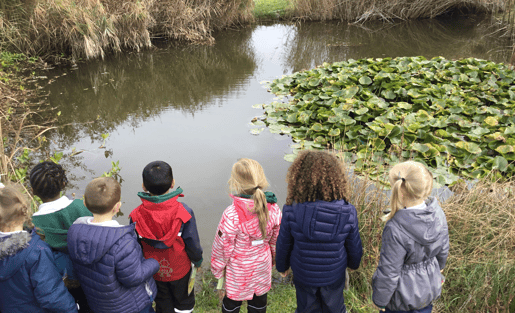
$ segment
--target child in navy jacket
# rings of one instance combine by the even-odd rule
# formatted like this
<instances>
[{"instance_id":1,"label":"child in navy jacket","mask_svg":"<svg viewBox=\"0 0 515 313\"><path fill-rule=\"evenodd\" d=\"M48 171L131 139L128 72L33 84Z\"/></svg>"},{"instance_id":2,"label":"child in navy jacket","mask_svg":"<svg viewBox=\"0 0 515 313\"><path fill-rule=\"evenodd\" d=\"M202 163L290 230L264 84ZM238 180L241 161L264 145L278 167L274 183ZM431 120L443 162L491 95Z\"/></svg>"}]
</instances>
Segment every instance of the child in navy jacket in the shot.
<instances>
[{"instance_id":1,"label":"child in navy jacket","mask_svg":"<svg viewBox=\"0 0 515 313\"><path fill-rule=\"evenodd\" d=\"M195 304L194 290L188 293L188 282L192 273L191 262L196 267L200 267L203 259L195 218L193 210L181 202L176 201L183 195L180 187L172 192L175 182L170 165L162 161L155 161L148 164L143 171L143 188L145 192L137 193L142 201L141 205L132 211L130 215L131 221L136 222L136 231L139 236L145 258L154 258L160 262L160 271L153 276L157 283L158 293L155 300L157 313L172 312L180 312L185 313L192 312Z\"/></svg>"},{"instance_id":2,"label":"child in navy jacket","mask_svg":"<svg viewBox=\"0 0 515 313\"><path fill-rule=\"evenodd\" d=\"M302 151L289 168L287 175L288 186L286 204L283 208L283 215L277 243L276 267L283 277L287 275L291 266L294 273L294 281L296 289L298 313L339 313L346 312L343 296L346 267L358 269L362 255L362 246L358 225L357 211L346 199L347 182L342 164L334 155L323 151Z\"/></svg>"},{"instance_id":3,"label":"child in navy jacket","mask_svg":"<svg viewBox=\"0 0 515 313\"><path fill-rule=\"evenodd\" d=\"M77 307L73 298L66 288L54 263L54 259L51 248L43 241L39 237L33 229L31 231L24 229L24 225L31 227L30 214L30 207L20 192L15 187L0 188L0 311L5 313L14 312L20 313L71 312L77 312Z\"/></svg>"},{"instance_id":4,"label":"child in navy jacket","mask_svg":"<svg viewBox=\"0 0 515 313\"><path fill-rule=\"evenodd\" d=\"M155 283L152 277L159 269L159 264L156 260L144 258L136 237L134 224L123 226L111 218L119 212L121 192L119 183L112 178L101 177L95 179L87 185L84 196L84 202L87 208L93 213L93 217L82 217L76 220L68 232L68 249L77 275L92 310L96 313L142 313L153 312L152 303L157 291Z\"/></svg>"}]
</instances>

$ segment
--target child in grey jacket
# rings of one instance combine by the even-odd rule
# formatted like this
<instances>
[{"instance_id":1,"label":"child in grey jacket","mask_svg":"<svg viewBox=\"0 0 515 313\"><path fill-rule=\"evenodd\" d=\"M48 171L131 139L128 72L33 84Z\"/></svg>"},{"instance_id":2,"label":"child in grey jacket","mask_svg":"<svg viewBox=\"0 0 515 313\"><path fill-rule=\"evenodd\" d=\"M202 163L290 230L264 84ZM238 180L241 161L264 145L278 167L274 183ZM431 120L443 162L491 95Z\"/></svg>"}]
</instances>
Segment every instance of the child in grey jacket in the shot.
<instances>
[{"instance_id":1,"label":"child in grey jacket","mask_svg":"<svg viewBox=\"0 0 515 313\"><path fill-rule=\"evenodd\" d=\"M433 176L422 163L410 161L395 165L389 173L389 179L392 187L391 204L391 212L385 216L386 223L382 236L382 243L378 267L372 278L373 294L373 301L381 312L393 312L430 313L432 309L432 302L439 298L441 293L443 277L441 272L445 266L449 250L449 238L446 217L436 198L430 196L433 185Z\"/></svg>"}]
</instances>

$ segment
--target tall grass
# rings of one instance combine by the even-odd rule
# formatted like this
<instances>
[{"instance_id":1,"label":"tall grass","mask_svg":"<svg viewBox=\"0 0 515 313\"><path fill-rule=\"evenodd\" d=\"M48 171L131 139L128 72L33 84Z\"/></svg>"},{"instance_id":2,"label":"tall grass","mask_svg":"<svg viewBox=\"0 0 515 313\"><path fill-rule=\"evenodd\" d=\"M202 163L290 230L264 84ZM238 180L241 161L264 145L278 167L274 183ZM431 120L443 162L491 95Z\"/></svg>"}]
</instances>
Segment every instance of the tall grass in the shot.
<instances>
[{"instance_id":1,"label":"tall grass","mask_svg":"<svg viewBox=\"0 0 515 313\"><path fill-rule=\"evenodd\" d=\"M253 0L143 0L139 1L109 0L34 0L30 1L14 0L0 0L0 39L5 47L29 55L59 55L64 54L75 59L102 57L107 53L118 52L124 49L139 50L151 46L151 37L163 37L181 41L195 42L213 42L212 35L213 31L252 19L251 13L253 6Z\"/></svg>"}]
</instances>

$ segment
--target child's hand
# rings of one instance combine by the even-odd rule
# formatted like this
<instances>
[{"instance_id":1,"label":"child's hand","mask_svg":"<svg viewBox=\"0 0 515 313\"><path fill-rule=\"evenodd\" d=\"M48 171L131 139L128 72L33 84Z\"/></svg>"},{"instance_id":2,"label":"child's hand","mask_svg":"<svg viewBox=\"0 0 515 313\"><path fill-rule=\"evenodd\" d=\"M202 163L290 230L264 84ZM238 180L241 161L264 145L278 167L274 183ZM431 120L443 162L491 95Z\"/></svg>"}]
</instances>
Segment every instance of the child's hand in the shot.
<instances>
[{"instance_id":1,"label":"child's hand","mask_svg":"<svg viewBox=\"0 0 515 313\"><path fill-rule=\"evenodd\" d=\"M224 298L225 296L225 289L221 289L217 290L217 291L220 303Z\"/></svg>"},{"instance_id":2,"label":"child's hand","mask_svg":"<svg viewBox=\"0 0 515 313\"><path fill-rule=\"evenodd\" d=\"M377 307L379 306L375 305L378 310L382 312L386 311L385 310L385 308Z\"/></svg>"},{"instance_id":3,"label":"child's hand","mask_svg":"<svg viewBox=\"0 0 515 313\"><path fill-rule=\"evenodd\" d=\"M279 273L283 278L289 275L290 271L290 269L287 269L286 271L282 273L280 271Z\"/></svg>"}]
</instances>

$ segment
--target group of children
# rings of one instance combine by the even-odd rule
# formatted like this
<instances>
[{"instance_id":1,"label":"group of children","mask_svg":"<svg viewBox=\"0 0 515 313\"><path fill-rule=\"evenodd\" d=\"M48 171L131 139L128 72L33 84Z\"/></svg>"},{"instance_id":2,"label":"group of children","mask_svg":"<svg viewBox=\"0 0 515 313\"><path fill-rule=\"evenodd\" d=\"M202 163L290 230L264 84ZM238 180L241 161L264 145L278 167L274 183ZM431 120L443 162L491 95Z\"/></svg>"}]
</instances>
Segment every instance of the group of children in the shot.
<instances>
[{"instance_id":1,"label":"group of children","mask_svg":"<svg viewBox=\"0 0 515 313\"><path fill-rule=\"evenodd\" d=\"M19 312L83 312L110 313L155 312L170 312L184 313L192 312L195 304L194 292L188 286L193 267L200 267L203 259L194 213L188 206L176 200L182 196L182 188L176 189L171 167L165 162L158 161L148 164L143 171L143 192L137 193L143 203L131 212L129 226L121 225L113 218L120 209L121 190L117 181L112 178L96 178L87 185L83 200L72 200L60 195L67 182L62 166L51 162L43 162L34 167L30 174L32 192L44 202L33 215L22 193L13 186L0 188L0 311L4 313ZM260 163L250 159L240 159L233 165L229 182L232 204L225 209L216 231L211 254L211 270L223 289L222 312L238 313L244 299L249 313L266 312L267 294L271 287L271 275L274 264L283 278L293 270L298 313L333 312L346 313L343 295L347 268L358 269L363 252L358 223L358 214L348 197L349 183L341 161L333 154L321 151L305 151L300 153L288 170L286 203L281 212L274 194L266 191L268 183ZM431 173L419 162L405 162L392 167L389 177L392 186L391 207L383 233L379 264L372 278L373 300L379 311L425 313L432 312L432 302L440 296L443 280L441 273L445 265L449 249L448 229L445 216L436 199L430 196L433 180Z\"/></svg>"}]
</instances>

